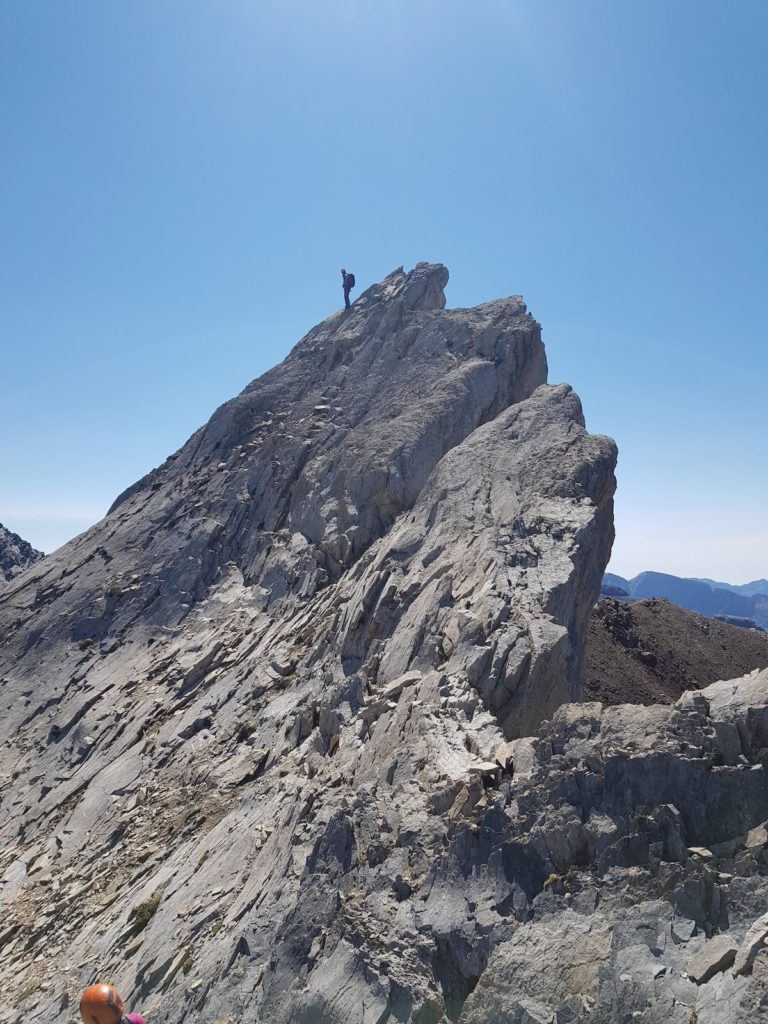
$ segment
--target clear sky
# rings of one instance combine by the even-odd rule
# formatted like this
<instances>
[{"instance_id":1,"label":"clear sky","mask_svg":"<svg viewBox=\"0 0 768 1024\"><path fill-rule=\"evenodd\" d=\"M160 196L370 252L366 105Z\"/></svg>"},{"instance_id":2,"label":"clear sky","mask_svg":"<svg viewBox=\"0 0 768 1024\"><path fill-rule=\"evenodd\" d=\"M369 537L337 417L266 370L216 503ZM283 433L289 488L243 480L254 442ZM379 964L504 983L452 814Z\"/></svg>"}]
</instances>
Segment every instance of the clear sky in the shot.
<instances>
[{"instance_id":1,"label":"clear sky","mask_svg":"<svg viewBox=\"0 0 768 1024\"><path fill-rule=\"evenodd\" d=\"M77 0L0 0L0 521L48 551L100 518L116 494L182 444L219 404L283 357L306 330L341 305L339 267L353 269L362 288L402 264L439 260L450 267L449 304L457 307L520 292L543 325L552 383L567 379L582 397L589 429L613 435L620 448L613 570L626 576L647 569L740 582L768 574L766 275L768 268L768 3L760 0Z\"/></svg>"}]
</instances>

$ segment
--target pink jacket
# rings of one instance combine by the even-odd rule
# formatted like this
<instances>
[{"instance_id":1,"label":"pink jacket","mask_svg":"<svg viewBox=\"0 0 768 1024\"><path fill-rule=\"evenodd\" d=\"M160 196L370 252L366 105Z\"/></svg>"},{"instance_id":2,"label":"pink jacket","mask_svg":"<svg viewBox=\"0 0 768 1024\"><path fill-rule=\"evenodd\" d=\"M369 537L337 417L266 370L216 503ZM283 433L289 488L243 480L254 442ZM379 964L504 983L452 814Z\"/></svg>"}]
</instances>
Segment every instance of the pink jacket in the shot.
<instances>
[{"instance_id":1,"label":"pink jacket","mask_svg":"<svg viewBox=\"0 0 768 1024\"><path fill-rule=\"evenodd\" d=\"M124 1020L130 1023L128 1024L146 1024L145 1019L140 1014L134 1013L130 1013L125 1016Z\"/></svg>"}]
</instances>

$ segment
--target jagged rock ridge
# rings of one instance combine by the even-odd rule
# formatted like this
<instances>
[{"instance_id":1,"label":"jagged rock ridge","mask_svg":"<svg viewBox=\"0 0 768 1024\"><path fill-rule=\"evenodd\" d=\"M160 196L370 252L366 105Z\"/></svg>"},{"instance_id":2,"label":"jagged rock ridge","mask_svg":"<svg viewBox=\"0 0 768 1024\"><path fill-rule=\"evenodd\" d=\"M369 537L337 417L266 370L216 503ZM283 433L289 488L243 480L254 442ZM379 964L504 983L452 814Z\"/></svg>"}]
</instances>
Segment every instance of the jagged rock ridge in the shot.
<instances>
[{"instance_id":1,"label":"jagged rock ridge","mask_svg":"<svg viewBox=\"0 0 768 1024\"><path fill-rule=\"evenodd\" d=\"M422 264L409 274L399 270L310 332L283 363L224 406L175 456L120 497L105 520L12 584L0 599L0 871L2 1020L67 1021L82 986L107 976L156 1022L473 1020L500 997L515 942L529 947L535 964L563 961L547 920L557 914L571 945L600 901L609 927L628 891L655 899L661 921L681 886L694 953L723 917L710 908L713 886L685 842L734 842L768 816L761 793L765 679L734 686L730 700L646 711L639 729L631 712L557 708L581 695L585 628L612 542L613 443L587 434L578 400L568 386L549 387L538 325L516 297L465 310L445 310L445 268ZM590 1007L612 1021L613 945L603 958L607 990L594 971L568 973L545 997L530 979L502 997L510 1020L580 1020ZM666 805L703 793L718 763L727 819ZM748 999L763 962L749 947L732 998ZM760 849L751 840L744 889L752 899L761 876Z\"/></svg>"},{"instance_id":2,"label":"jagged rock ridge","mask_svg":"<svg viewBox=\"0 0 768 1024\"><path fill-rule=\"evenodd\" d=\"M26 541L0 524L0 588L18 576L28 567L44 557L43 553L35 549Z\"/></svg>"}]
</instances>

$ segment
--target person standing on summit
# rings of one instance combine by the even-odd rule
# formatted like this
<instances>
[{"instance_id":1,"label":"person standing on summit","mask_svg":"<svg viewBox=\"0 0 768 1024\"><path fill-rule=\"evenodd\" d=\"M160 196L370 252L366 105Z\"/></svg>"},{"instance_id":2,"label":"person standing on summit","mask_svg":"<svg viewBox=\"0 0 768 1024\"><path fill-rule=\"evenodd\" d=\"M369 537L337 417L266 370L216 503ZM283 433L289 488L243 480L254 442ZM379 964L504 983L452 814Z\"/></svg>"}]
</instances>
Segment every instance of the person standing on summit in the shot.
<instances>
[{"instance_id":1,"label":"person standing on summit","mask_svg":"<svg viewBox=\"0 0 768 1024\"><path fill-rule=\"evenodd\" d=\"M341 271L343 282L343 288L345 304L345 308L349 309L350 305L349 294L351 290L355 285L355 277L353 273L347 273L346 269L341 269Z\"/></svg>"}]
</instances>

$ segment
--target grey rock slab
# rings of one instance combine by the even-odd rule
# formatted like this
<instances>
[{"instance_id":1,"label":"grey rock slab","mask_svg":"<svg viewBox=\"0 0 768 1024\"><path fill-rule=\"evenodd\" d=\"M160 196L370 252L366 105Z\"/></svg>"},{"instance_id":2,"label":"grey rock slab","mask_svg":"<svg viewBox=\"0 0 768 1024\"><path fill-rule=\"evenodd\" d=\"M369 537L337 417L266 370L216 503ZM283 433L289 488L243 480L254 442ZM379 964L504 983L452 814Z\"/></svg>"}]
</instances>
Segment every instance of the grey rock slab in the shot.
<instances>
[{"instance_id":1,"label":"grey rock slab","mask_svg":"<svg viewBox=\"0 0 768 1024\"><path fill-rule=\"evenodd\" d=\"M686 943L692 938L696 931L696 922L692 920L678 919L673 920L671 927L671 933L674 940L679 943Z\"/></svg>"},{"instance_id":2,"label":"grey rock slab","mask_svg":"<svg viewBox=\"0 0 768 1024\"><path fill-rule=\"evenodd\" d=\"M704 944L702 948L692 957L687 966L687 975L698 984L702 984L717 974L724 971L733 965L739 947L730 935L717 935Z\"/></svg>"},{"instance_id":3,"label":"grey rock slab","mask_svg":"<svg viewBox=\"0 0 768 1024\"><path fill-rule=\"evenodd\" d=\"M598 915L592 918L565 911L555 919L521 925L509 940L498 946L478 984L465 1003L461 1019L469 1024L494 1019L517 1019L514 1014L523 1010L536 1013L544 1020L554 1020L556 1008L564 1002L597 995L600 966L609 960L611 943L610 928L607 920ZM546 934L547 957L539 956L540 943Z\"/></svg>"},{"instance_id":4,"label":"grey rock slab","mask_svg":"<svg viewBox=\"0 0 768 1024\"><path fill-rule=\"evenodd\" d=\"M733 973L737 975L746 973L752 969L756 958L762 947L768 944L768 913L757 919L748 931L737 951L733 966Z\"/></svg>"}]
</instances>

